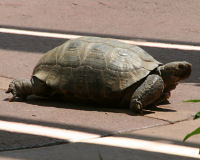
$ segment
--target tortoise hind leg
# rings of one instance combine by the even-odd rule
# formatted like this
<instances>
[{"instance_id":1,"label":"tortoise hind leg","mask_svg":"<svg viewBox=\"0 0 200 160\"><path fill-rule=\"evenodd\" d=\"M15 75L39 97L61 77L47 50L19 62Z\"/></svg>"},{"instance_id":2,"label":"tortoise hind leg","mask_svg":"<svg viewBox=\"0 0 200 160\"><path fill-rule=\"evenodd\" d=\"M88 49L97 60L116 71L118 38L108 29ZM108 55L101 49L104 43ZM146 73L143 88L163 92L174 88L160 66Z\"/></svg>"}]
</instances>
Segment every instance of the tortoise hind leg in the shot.
<instances>
[{"instance_id":1,"label":"tortoise hind leg","mask_svg":"<svg viewBox=\"0 0 200 160\"><path fill-rule=\"evenodd\" d=\"M164 88L164 83L162 79L159 75L151 74L153 75L149 75L143 83L136 89L131 98L129 108L135 112L139 112L141 113L144 106L146 106L150 104L153 104L158 99L159 99L163 92Z\"/></svg>"},{"instance_id":2,"label":"tortoise hind leg","mask_svg":"<svg viewBox=\"0 0 200 160\"><path fill-rule=\"evenodd\" d=\"M27 96L31 95L32 94L33 88L31 81L28 79L16 79L12 81L9 85L9 87L7 91L5 92L8 93L12 93L13 96L10 99L9 97L9 101L14 101L18 98L23 99L21 100L25 100Z\"/></svg>"},{"instance_id":3,"label":"tortoise hind leg","mask_svg":"<svg viewBox=\"0 0 200 160\"><path fill-rule=\"evenodd\" d=\"M9 101L14 101L18 98L23 99L21 100L26 100L27 97L31 95L45 96L49 96L51 93L50 87L47 86L46 83L40 80L36 77L33 76L31 80L27 79L25 79L13 80L9 85L9 87L6 93L12 93L13 95L10 99L9 97Z\"/></svg>"}]
</instances>

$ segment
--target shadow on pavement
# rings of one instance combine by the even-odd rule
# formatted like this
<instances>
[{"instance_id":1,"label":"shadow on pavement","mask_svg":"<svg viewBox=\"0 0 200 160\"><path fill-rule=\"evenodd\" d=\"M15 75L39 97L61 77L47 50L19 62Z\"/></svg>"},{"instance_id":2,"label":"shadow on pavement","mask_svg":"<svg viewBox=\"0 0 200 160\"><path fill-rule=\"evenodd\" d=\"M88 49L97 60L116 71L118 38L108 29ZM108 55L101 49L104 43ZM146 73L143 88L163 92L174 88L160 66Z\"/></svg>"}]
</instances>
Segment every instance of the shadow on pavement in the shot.
<instances>
[{"instance_id":1,"label":"shadow on pavement","mask_svg":"<svg viewBox=\"0 0 200 160\"><path fill-rule=\"evenodd\" d=\"M194 158L168 154L156 152L147 151L140 149L132 149L118 146L113 144L112 146L100 144L81 142L63 144L67 142L65 141L45 137L29 135L11 132L0 131L0 135L3 139L0 144L0 158L17 158L26 160L43 159L43 160L48 159L65 159L68 157L73 160L74 159L95 159L99 160L99 154L104 159L120 159L132 159L136 160L147 159L152 160L159 159L163 159L167 160L171 158L175 160L193 160ZM114 134L105 131L88 128L84 128L84 129L80 126L68 126L57 123L50 123L33 120L14 118L16 117L6 117L0 116L0 120L12 122L19 122L27 124L37 124L41 126L55 127L57 128L72 129L76 131L83 131L89 133L94 133L101 134L103 137ZM157 137L144 136L136 134L131 134L115 135L119 138L125 138L143 140L165 143L181 145L192 147L199 147L198 144L192 143L184 143L179 141ZM103 135L102 133L107 133L107 135ZM39 149L33 149L37 147ZM14 149L16 151L10 151ZM62 144L64 145L57 145Z\"/></svg>"},{"instance_id":2,"label":"shadow on pavement","mask_svg":"<svg viewBox=\"0 0 200 160\"><path fill-rule=\"evenodd\" d=\"M6 131L1 131L0 129L0 138L1 136L0 145L0 153L3 151L9 151L23 149L33 148L37 148L47 146L56 145L65 143L69 143L65 140L63 140L47 137L34 135L19 133L10 132Z\"/></svg>"},{"instance_id":3,"label":"shadow on pavement","mask_svg":"<svg viewBox=\"0 0 200 160\"><path fill-rule=\"evenodd\" d=\"M42 54L55 47L59 45L60 45L66 41L66 39L60 39L45 37L29 36L25 35L21 35L4 33L0 33L0 49L11 50L21 51L29 53L30 52L38 53L42 53Z\"/></svg>"},{"instance_id":4,"label":"shadow on pavement","mask_svg":"<svg viewBox=\"0 0 200 160\"><path fill-rule=\"evenodd\" d=\"M101 105L93 103L79 103L67 102L63 100L51 98L46 98L35 96L29 96L26 101L22 101L21 99L16 99L16 101L34 105L36 106L51 107L62 108L78 110L91 111L105 112L120 113L124 113L133 116L139 116L144 115L151 114L157 111L164 112L176 112L176 110L165 108L160 108L159 105L163 105L162 104L156 105L150 105L146 107L143 109L143 113L140 114L134 113L128 108L128 105L126 108L118 107L110 105ZM10 100L7 98L3 100L6 101ZM167 103L169 103L168 100ZM164 105L164 102L163 104Z\"/></svg>"},{"instance_id":5,"label":"shadow on pavement","mask_svg":"<svg viewBox=\"0 0 200 160\"><path fill-rule=\"evenodd\" d=\"M200 83L196 83L195 86L200 87Z\"/></svg>"},{"instance_id":6,"label":"shadow on pavement","mask_svg":"<svg viewBox=\"0 0 200 160\"><path fill-rule=\"evenodd\" d=\"M22 160L20 159L27 160L50 160L48 159L57 160L67 160L65 159L76 160L80 159L83 160L101 160L100 157L102 157L102 160L114 159L115 160L126 160L130 159L137 160L147 160L145 159L152 160L160 160L158 159L167 160L171 159L176 160L196 160L196 158L193 158L175 155L166 154L157 152L153 152L135 149L130 149L112 146L100 145L96 144L78 143L72 143L74 144L66 145L62 145L53 147L43 148L31 150L20 150L13 152L0 152L0 159L5 159L9 158L13 159Z\"/></svg>"}]
</instances>

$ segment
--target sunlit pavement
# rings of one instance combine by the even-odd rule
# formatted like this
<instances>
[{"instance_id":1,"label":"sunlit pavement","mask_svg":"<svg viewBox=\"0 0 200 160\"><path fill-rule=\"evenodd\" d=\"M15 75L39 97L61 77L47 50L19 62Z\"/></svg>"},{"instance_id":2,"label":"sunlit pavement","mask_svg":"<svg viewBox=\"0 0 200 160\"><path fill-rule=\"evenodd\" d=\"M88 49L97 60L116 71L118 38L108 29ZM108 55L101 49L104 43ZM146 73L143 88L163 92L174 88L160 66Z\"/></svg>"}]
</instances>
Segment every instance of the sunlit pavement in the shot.
<instances>
[{"instance_id":1,"label":"sunlit pavement","mask_svg":"<svg viewBox=\"0 0 200 160\"><path fill-rule=\"evenodd\" d=\"M127 159L141 160L146 159L154 160L155 159L182 159L187 160L199 158L200 136L197 135L183 142L183 136L199 127L200 120L192 120L195 113L199 111L200 104L196 103L185 103L184 100L195 99L200 99L200 44L200 36L198 20L200 16L198 11L200 3L196 0L189 2L176 0L172 2L168 1L162 2L154 0L150 3L145 1L134 1L130 0L122 1L118 0L114 2L109 1L91 1L87 0L81 1L66 1L62 0L50 1L20 1L15 0L11 1L2 0L0 3L0 77L0 96L1 100L0 107L0 159L5 160L30 160L39 159L43 160L48 159L58 160L70 159L74 160L79 159L106 159L112 159L116 160ZM77 106L61 102L33 97L24 102L8 102L8 98L11 96L4 93L8 86L9 82L16 78L30 77L33 68L44 52L62 43L68 39L75 38L83 35L109 37L116 38L129 43L139 45L160 61L164 63L176 60L186 60L193 64L193 71L190 78L177 86L176 90L172 92L172 96L169 100L169 104L162 105L145 111L143 115L134 115L127 109L102 108L82 106Z\"/></svg>"}]
</instances>

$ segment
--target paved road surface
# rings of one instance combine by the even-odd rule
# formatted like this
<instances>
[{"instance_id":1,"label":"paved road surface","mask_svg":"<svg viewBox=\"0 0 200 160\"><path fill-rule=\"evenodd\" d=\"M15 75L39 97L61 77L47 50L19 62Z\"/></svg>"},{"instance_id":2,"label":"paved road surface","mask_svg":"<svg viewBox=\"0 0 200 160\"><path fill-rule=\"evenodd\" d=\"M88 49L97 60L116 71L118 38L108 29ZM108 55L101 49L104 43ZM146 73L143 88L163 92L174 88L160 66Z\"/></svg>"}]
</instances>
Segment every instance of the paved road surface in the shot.
<instances>
[{"instance_id":1,"label":"paved road surface","mask_svg":"<svg viewBox=\"0 0 200 160\"><path fill-rule=\"evenodd\" d=\"M67 39L26 35L14 33L6 33L0 32L0 107L0 159L5 160L64 159L100 159L101 155L105 160L110 159L134 159L138 160L145 159L197 159L200 143L199 136L194 136L183 144L182 140L185 135L199 126L199 120L192 121L192 117L199 109L199 103L184 103L183 100L194 99L200 99L200 51L178 49L160 48L158 44L157 47L141 46L156 58L164 63L175 60L187 60L193 64L193 71L191 77L179 85L173 93L169 104L161 105L156 108L146 111L144 116L138 116L134 115L125 109L103 108L80 106L76 106L60 102L50 101L45 99L31 98L26 102L16 102L10 103L6 100L9 96L4 93L10 80L14 78L30 77L34 66L43 54L43 53L67 40ZM198 46L200 43L200 15L199 10L200 6L200 2L196 0L180 1L182 0L166 1L152 0L151 2L144 0L121 0L111 1L101 0L97 1L81 0L57 0L53 1L43 0L28 1L23 0L19 1L15 0L9 1L5 0L1 0L0 5L0 28L35 31L52 33L58 33L78 35L94 35L104 37L110 37L140 41L155 42L190 45L194 45Z\"/></svg>"}]
</instances>

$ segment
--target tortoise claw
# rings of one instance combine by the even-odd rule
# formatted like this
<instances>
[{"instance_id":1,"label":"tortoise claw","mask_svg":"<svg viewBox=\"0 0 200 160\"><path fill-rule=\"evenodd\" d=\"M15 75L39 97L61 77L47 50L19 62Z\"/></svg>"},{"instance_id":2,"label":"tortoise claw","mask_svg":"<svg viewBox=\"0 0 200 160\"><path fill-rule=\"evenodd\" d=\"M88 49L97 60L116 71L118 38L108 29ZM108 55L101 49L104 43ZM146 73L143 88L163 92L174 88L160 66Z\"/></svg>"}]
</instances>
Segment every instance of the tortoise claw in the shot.
<instances>
[{"instance_id":1,"label":"tortoise claw","mask_svg":"<svg viewBox=\"0 0 200 160\"><path fill-rule=\"evenodd\" d=\"M8 99L9 102L13 102L15 98L14 96Z\"/></svg>"},{"instance_id":2,"label":"tortoise claw","mask_svg":"<svg viewBox=\"0 0 200 160\"><path fill-rule=\"evenodd\" d=\"M132 104L130 105L130 109L134 112L136 113L143 114L143 108L142 104L139 100L135 99L133 101L132 99Z\"/></svg>"},{"instance_id":3,"label":"tortoise claw","mask_svg":"<svg viewBox=\"0 0 200 160\"><path fill-rule=\"evenodd\" d=\"M11 93L12 93L13 96L12 97L8 99L10 103L11 102L14 101L17 96L16 93L15 84L14 86L14 82L15 81L11 82L7 90L8 91L5 91L6 94Z\"/></svg>"},{"instance_id":4,"label":"tortoise claw","mask_svg":"<svg viewBox=\"0 0 200 160\"><path fill-rule=\"evenodd\" d=\"M12 91L12 89L8 88L8 90L4 92L7 93L11 93Z\"/></svg>"}]
</instances>

